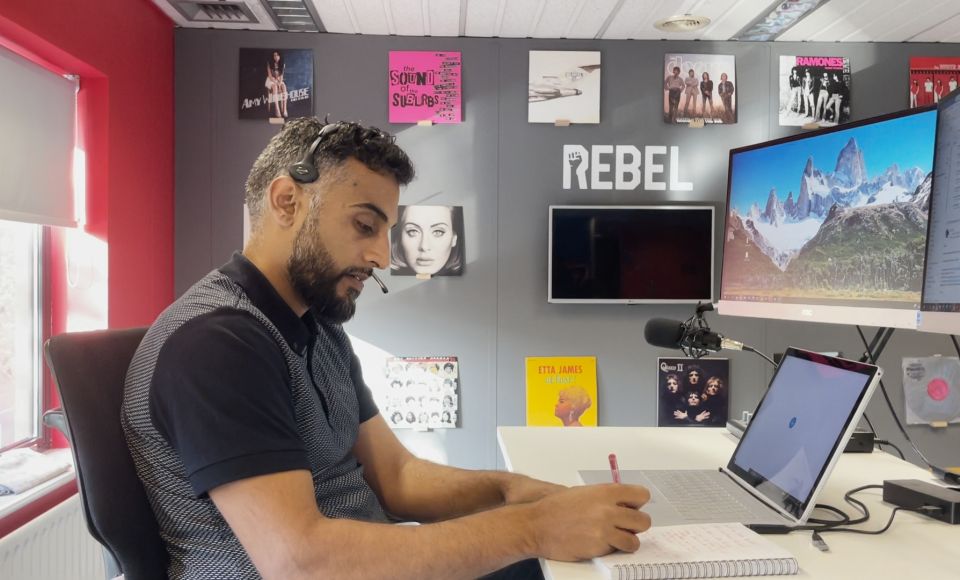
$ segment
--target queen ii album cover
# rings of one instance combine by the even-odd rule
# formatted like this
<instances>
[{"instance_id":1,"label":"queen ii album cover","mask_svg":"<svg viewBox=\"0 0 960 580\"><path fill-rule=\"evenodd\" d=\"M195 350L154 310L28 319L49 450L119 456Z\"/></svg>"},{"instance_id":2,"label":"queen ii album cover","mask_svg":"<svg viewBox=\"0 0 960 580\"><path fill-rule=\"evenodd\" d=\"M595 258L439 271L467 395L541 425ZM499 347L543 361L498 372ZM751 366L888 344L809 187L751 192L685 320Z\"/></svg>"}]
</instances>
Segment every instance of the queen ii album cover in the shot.
<instances>
[{"instance_id":1,"label":"queen ii album cover","mask_svg":"<svg viewBox=\"0 0 960 580\"><path fill-rule=\"evenodd\" d=\"M658 410L658 426L725 426L728 416L729 384L729 360L722 358L659 358L657 374Z\"/></svg>"}]
</instances>

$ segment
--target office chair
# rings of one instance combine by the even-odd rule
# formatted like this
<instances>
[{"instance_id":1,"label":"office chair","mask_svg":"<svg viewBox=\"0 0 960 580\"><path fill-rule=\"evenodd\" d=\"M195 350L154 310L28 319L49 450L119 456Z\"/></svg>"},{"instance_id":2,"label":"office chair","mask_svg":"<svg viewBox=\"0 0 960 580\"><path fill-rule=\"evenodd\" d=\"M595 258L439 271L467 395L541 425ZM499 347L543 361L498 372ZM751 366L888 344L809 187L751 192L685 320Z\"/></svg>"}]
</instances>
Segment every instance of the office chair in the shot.
<instances>
[{"instance_id":1,"label":"office chair","mask_svg":"<svg viewBox=\"0 0 960 580\"><path fill-rule=\"evenodd\" d=\"M123 574L125 580L141 580L166 579L168 557L153 513L127 447L120 420L125 377L135 351L146 332L145 328L61 334L49 339L44 346L45 357L60 396L61 408L44 414L44 424L59 428L71 443L81 500L89 532L104 547L104 562L108 579Z\"/></svg>"}]
</instances>

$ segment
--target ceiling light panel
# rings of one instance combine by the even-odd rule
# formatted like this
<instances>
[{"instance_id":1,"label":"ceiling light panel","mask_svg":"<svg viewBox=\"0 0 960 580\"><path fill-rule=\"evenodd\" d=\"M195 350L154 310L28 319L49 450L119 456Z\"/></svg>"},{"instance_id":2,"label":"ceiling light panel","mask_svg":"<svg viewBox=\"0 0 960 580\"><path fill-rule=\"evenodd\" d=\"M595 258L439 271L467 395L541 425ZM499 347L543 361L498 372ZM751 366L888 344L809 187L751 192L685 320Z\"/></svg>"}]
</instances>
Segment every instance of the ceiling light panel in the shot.
<instances>
[{"instance_id":1,"label":"ceiling light panel","mask_svg":"<svg viewBox=\"0 0 960 580\"><path fill-rule=\"evenodd\" d=\"M856 15L856 12L864 11L869 12L873 11L873 5L879 2L876 0L831 0L819 7L789 29L783 32L776 40L781 41L810 41L820 38L838 39L840 35L848 33L854 29L847 24L847 20L864 17ZM878 0L886 3L887 0Z\"/></svg>"},{"instance_id":2,"label":"ceiling light panel","mask_svg":"<svg viewBox=\"0 0 960 580\"><path fill-rule=\"evenodd\" d=\"M772 41L777 39L808 16L824 6L830 0L776 0L765 9L760 12L757 17L743 29L735 34L732 38L742 41Z\"/></svg>"}]
</instances>

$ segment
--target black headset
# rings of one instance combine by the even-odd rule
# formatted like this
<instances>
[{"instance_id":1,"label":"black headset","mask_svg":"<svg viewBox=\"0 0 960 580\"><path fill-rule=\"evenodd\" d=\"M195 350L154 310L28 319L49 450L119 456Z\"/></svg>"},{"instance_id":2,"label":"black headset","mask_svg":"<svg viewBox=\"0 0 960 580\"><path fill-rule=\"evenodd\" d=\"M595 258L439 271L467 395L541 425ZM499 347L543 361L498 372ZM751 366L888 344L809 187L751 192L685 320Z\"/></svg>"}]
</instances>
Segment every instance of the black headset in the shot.
<instances>
[{"instance_id":1,"label":"black headset","mask_svg":"<svg viewBox=\"0 0 960 580\"><path fill-rule=\"evenodd\" d=\"M318 171L314 163L314 157L319 147L326 136L339 128L340 123L331 123L322 127L318 135L312 143L308 151L301 160L295 163L288 168L291 178L297 182L303 184L307 184L315 182L318 178Z\"/></svg>"}]
</instances>

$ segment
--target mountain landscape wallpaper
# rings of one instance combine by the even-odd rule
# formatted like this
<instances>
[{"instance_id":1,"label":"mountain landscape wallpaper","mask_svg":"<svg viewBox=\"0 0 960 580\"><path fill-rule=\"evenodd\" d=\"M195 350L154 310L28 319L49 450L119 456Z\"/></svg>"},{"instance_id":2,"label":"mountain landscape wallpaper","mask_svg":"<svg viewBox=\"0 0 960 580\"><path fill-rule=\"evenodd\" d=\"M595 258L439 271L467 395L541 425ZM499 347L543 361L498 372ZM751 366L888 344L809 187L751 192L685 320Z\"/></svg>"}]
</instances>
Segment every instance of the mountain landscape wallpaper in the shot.
<instances>
[{"instance_id":1,"label":"mountain landscape wallpaper","mask_svg":"<svg viewBox=\"0 0 960 580\"><path fill-rule=\"evenodd\" d=\"M733 153L731 161L722 286L722 299L837 304L868 301L912 304L919 303L933 166L936 112L932 110Z\"/></svg>"}]
</instances>

